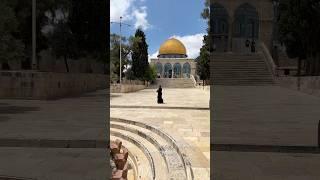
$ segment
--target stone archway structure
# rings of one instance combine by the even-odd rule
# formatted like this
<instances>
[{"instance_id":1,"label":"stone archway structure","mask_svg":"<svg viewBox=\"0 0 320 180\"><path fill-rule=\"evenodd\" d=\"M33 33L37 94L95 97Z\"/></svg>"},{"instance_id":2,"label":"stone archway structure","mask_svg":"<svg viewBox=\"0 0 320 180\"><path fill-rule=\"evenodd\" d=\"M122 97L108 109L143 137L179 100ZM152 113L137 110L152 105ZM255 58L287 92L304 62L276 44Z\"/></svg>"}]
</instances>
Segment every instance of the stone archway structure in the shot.
<instances>
[{"instance_id":1,"label":"stone archway structure","mask_svg":"<svg viewBox=\"0 0 320 180\"><path fill-rule=\"evenodd\" d=\"M210 9L215 10L214 6L220 5L219 6L219 7L223 7L226 11L228 15L228 46L227 44L228 51L233 51L233 47L232 43L234 42L233 40L234 34L233 34L235 26L236 18L235 20L237 10L240 7L244 5L248 5L256 10L258 17L258 29L259 29L257 33L258 39L259 41L264 43L269 49L270 51L271 47L272 40L273 18L273 7L272 0L211 0L212 5L211 3L212 8ZM215 13L211 13L211 19L215 19Z\"/></svg>"}]
</instances>

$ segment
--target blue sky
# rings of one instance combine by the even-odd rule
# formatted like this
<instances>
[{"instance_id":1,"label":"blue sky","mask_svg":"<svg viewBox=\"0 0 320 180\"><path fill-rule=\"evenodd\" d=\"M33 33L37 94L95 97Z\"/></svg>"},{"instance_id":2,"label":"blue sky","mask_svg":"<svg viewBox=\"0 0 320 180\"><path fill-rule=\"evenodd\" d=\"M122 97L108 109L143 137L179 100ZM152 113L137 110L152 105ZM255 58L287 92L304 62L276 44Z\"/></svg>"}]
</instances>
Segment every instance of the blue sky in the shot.
<instances>
[{"instance_id":1,"label":"blue sky","mask_svg":"<svg viewBox=\"0 0 320 180\"><path fill-rule=\"evenodd\" d=\"M131 27L124 26L122 29L123 35L127 36L134 35L136 28L141 27L146 34L147 42L149 46L149 55L155 57L160 46L164 41L173 36L183 42L186 46L189 57L197 57L202 44L203 36L206 32L206 22L202 19L200 14L204 8L204 0L110 0L111 9L110 10L110 21L119 21L119 17L123 15L123 22L132 25ZM119 34L119 25L115 24L111 24L111 32Z\"/></svg>"}]
</instances>

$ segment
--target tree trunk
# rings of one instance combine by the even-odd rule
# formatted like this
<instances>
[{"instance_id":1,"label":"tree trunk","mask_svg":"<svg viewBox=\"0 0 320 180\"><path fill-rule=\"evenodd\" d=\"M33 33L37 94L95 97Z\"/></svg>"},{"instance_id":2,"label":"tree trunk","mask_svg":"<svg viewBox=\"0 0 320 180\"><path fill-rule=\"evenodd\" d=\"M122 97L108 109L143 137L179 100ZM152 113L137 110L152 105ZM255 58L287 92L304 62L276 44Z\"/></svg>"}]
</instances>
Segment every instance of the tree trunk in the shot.
<instances>
[{"instance_id":1,"label":"tree trunk","mask_svg":"<svg viewBox=\"0 0 320 180\"><path fill-rule=\"evenodd\" d=\"M320 74L320 53L317 53L316 56L317 67L316 72L318 77Z\"/></svg>"},{"instance_id":2,"label":"tree trunk","mask_svg":"<svg viewBox=\"0 0 320 180\"><path fill-rule=\"evenodd\" d=\"M204 90L205 81L203 78L203 88Z\"/></svg>"},{"instance_id":3,"label":"tree trunk","mask_svg":"<svg viewBox=\"0 0 320 180\"><path fill-rule=\"evenodd\" d=\"M301 69L301 57L299 57L298 62L298 68L297 77L298 75L297 80L297 87L299 91L300 89L300 83Z\"/></svg>"},{"instance_id":4,"label":"tree trunk","mask_svg":"<svg viewBox=\"0 0 320 180\"><path fill-rule=\"evenodd\" d=\"M69 74L69 67L67 57L68 56L64 56L64 60L66 68L66 70Z\"/></svg>"},{"instance_id":5,"label":"tree trunk","mask_svg":"<svg viewBox=\"0 0 320 180\"><path fill-rule=\"evenodd\" d=\"M2 65L2 70L10 70L11 69L8 63L9 62L3 62Z\"/></svg>"}]
</instances>

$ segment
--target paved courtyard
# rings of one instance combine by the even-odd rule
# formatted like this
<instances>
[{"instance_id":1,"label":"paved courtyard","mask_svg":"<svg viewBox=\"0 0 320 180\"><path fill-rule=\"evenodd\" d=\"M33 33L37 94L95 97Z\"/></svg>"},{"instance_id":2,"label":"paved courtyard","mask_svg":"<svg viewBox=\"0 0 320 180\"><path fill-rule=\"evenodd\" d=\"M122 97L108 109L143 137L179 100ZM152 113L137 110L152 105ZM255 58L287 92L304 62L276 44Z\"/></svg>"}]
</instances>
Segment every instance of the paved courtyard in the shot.
<instances>
[{"instance_id":1,"label":"paved courtyard","mask_svg":"<svg viewBox=\"0 0 320 180\"><path fill-rule=\"evenodd\" d=\"M313 180L319 179L320 175L319 167L320 157L317 147L317 139L318 133L317 129L320 118L320 98L292 90L276 86L215 86L213 89L213 111L211 118L213 130L211 134L213 154L213 163L212 165L214 176L217 180L261 180L265 179L280 180L304 179Z\"/></svg>"},{"instance_id":2,"label":"paved courtyard","mask_svg":"<svg viewBox=\"0 0 320 180\"><path fill-rule=\"evenodd\" d=\"M0 103L0 176L11 176L43 180L62 179L75 179L94 180L107 179L109 176L109 163L107 160L107 152L105 148L108 133L106 120L108 115L107 107L108 101L106 97L108 91L103 90L92 93L85 94L80 97L67 98L52 101L30 100L10 100L2 99Z\"/></svg>"},{"instance_id":3,"label":"paved courtyard","mask_svg":"<svg viewBox=\"0 0 320 180\"><path fill-rule=\"evenodd\" d=\"M156 89L147 89L133 93L121 94L111 94L111 118L118 118L140 122L151 125L160 129L172 136L179 142L186 142L190 148L194 150L193 153L187 153L186 156L190 159L195 177L202 177L197 179L209 179L210 167L210 117L209 102L210 92L201 89L194 88L190 89L163 89L163 96L165 104L157 104L156 100L157 96Z\"/></svg>"}]
</instances>

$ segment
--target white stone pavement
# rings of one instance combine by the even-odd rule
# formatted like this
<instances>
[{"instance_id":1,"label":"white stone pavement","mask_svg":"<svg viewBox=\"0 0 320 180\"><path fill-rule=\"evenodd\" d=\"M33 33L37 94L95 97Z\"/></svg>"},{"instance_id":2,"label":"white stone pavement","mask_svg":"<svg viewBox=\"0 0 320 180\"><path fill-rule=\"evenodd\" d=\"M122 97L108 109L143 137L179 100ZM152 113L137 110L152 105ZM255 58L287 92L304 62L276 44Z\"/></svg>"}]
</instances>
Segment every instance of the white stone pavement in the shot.
<instances>
[{"instance_id":1,"label":"white stone pavement","mask_svg":"<svg viewBox=\"0 0 320 180\"><path fill-rule=\"evenodd\" d=\"M211 133L212 143L219 144L248 145L252 145L261 152L242 152L238 149L213 152L213 162L211 165L213 172L212 177L216 180L320 180L320 155L306 150L296 153L289 152L290 148L283 148L282 152L267 152L263 145L268 145L277 147L284 146L302 146L306 149L311 146L317 146L317 128L320 117L320 98L296 91L283 88L276 86L214 86L213 91L213 112L211 117L211 121L213 129Z\"/></svg>"},{"instance_id":2,"label":"white stone pavement","mask_svg":"<svg viewBox=\"0 0 320 180\"><path fill-rule=\"evenodd\" d=\"M80 140L97 141L107 141L107 123L108 109L107 90L102 90L96 92L84 94L80 97L75 97L56 100L52 101L30 100L22 100L0 99L0 176L11 176L25 178L32 178L40 180L74 179L83 180L96 180L107 179L110 174L109 164L107 151L103 146L99 148L82 148L82 144L86 147L87 143L80 143L78 148L55 148L62 145L60 141L76 141ZM57 142L46 142L43 147L39 147L39 145L28 141L30 140L54 140ZM19 142L9 144L7 139L20 140Z\"/></svg>"},{"instance_id":3,"label":"white stone pavement","mask_svg":"<svg viewBox=\"0 0 320 180\"><path fill-rule=\"evenodd\" d=\"M201 174L200 176L204 179L209 179L210 167L210 116L209 103L210 93L201 89L193 88L191 89L163 89L163 96L165 104L157 104L157 96L156 89L147 89L133 93L119 94L111 94L111 110L110 114L111 118L118 118L142 122L157 127L163 130L170 135L174 136L178 136L181 138L193 148L194 148L200 153L189 155L193 166L195 174Z\"/></svg>"}]
</instances>

